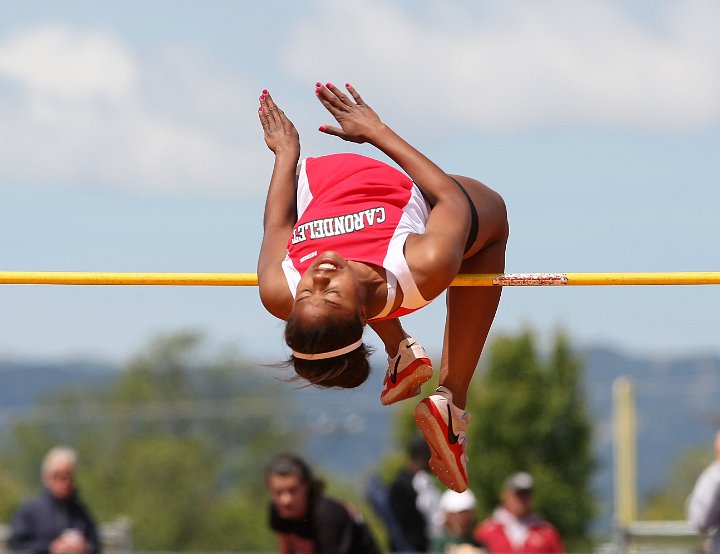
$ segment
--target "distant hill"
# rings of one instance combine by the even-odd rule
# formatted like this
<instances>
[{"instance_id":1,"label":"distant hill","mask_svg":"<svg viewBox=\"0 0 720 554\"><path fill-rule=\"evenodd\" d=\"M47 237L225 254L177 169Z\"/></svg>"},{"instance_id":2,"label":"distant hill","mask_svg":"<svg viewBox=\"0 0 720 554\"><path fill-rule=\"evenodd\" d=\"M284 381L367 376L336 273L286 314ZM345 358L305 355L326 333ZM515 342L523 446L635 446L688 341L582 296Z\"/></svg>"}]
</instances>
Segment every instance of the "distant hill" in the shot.
<instances>
[{"instance_id":1,"label":"distant hill","mask_svg":"<svg viewBox=\"0 0 720 554\"><path fill-rule=\"evenodd\" d=\"M39 362L19 361L0 361L0 414L6 416L12 412L21 412L29 409L47 393L82 384L93 385L100 385L109 383L117 377L119 370L116 366L97 362L77 361L51 362L47 361Z\"/></svg>"},{"instance_id":2,"label":"distant hill","mask_svg":"<svg viewBox=\"0 0 720 554\"><path fill-rule=\"evenodd\" d=\"M594 423L595 452L599 465L593 484L602 509L596 527L599 532L610 530L613 488L612 441L612 381L619 376L628 376L635 381L638 424L638 489L641 500L649 491L661 487L669 469L684 450L691 447L709 445L720 420L720 354L671 358L653 358L634 356L609 348L587 348L581 353L585 361L585 384L590 412ZM325 470L358 479L372 470L379 459L393 449L393 416L398 408L381 406L378 400L385 368L376 367L364 387L347 391L331 391L303 388L296 384L278 384L283 387L297 387L291 396L302 417L301 425L306 431L307 446L305 454ZM0 362L0 431L9 419L28 411L49 392L76 385L107 385L119 376L119 368L106 364L87 362L38 363L18 361ZM268 379L273 379L273 372L268 370Z\"/></svg>"}]
</instances>

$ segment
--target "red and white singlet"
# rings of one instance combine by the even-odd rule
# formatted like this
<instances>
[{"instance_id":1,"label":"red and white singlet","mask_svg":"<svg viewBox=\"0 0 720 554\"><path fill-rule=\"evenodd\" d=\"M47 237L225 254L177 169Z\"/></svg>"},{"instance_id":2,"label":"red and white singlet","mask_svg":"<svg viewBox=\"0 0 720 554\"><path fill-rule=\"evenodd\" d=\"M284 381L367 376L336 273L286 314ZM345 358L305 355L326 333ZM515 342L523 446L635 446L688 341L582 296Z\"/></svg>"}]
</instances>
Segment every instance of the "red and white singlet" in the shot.
<instances>
[{"instance_id":1,"label":"red and white singlet","mask_svg":"<svg viewBox=\"0 0 720 554\"><path fill-rule=\"evenodd\" d=\"M403 252L405 241L410 233L424 234L429 209L419 190L408 176L385 163L358 154L346 153L305 159L301 162L297 193L298 220L288 243L288 252L282 265L291 292L294 298L300 277L319 254L330 250L339 252L345 259L377 265L385 269L388 283L388 298L385 308L374 319L402 316L426 305L430 302L422 297L411 274ZM396 284L403 291L402 306L390 313L395 298Z\"/></svg>"}]
</instances>

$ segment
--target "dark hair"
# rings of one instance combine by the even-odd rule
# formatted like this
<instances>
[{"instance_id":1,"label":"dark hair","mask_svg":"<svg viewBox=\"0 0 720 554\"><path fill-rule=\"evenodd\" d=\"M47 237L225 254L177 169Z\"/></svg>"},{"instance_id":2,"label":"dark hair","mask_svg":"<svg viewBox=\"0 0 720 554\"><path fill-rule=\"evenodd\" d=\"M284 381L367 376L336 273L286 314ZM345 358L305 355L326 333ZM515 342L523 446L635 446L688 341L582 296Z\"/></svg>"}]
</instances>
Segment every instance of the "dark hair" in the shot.
<instances>
[{"instance_id":1,"label":"dark hair","mask_svg":"<svg viewBox=\"0 0 720 554\"><path fill-rule=\"evenodd\" d=\"M417 436L414 436L408 446L407 452L411 460L426 462L431 458L431 451L426 439L421 435Z\"/></svg>"},{"instance_id":2,"label":"dark hair","mask_svg":"<svg viewBox=\"0 0 720 554\"><path fill-rule=\"evenodd\" d=\"M362 337L364 327L362 318L359 312L347 318L334 317L329 318L320 325L308 326L301 324L298 317L292 312L288 319L285 331L285 341L292 350L309 354L326 352L345 347ZM319 387L355 388L367 380L370 370L368 358L373 349L363 344L356 349L341 356L317 360L307 360L291 356L286 364L293 366L298 376Z\"/></svg>"},{"instance_id":3,"label":"dark hair","mask_svg":"<svg viewBox=\"0 0 720 554\"><path fill-rule=\"evenodd\" d=\"M299 477L302 483L308 485L309 489L309 496L320 495L324 488L324 483L315 477L309 465L300 456L290 453L283 453L275 456L268 464L265 469L265 480L267 484L271 476L295 476Z\"/></svg>"}]
</instances>

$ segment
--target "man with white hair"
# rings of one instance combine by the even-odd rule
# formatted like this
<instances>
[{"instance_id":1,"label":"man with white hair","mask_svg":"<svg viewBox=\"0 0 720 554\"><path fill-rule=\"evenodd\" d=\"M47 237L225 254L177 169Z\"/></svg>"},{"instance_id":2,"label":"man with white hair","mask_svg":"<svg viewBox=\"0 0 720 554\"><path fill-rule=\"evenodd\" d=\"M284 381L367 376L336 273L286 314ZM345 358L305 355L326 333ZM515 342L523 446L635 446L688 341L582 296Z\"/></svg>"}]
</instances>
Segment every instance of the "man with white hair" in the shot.
<instances>
[{"instance_id":1,"label":"man with white hair","mask_svg":"<svg viewBox=\"0 0 720 554\"><path fill-rule=\"evenodd\" d=\"M90 514L78 498L75 482L76 452L68 447L55 447L46 454L42 464L41 476L44 489L42 493L26 502L19 508L13 520L11 535L8 542L12 550L42 554L100 554L100 546L96 526Z\"/></svg>"}]
</instances>

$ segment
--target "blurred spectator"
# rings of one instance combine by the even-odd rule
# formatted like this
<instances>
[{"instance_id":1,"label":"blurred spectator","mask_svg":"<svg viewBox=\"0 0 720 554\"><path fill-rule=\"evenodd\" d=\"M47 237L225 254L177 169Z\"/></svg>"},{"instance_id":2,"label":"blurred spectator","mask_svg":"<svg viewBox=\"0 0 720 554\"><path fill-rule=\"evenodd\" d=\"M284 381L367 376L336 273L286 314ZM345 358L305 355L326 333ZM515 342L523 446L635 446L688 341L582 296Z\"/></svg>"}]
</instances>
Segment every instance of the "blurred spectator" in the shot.
<instances>
[{"instance_id":1,"label":"blurred spectator","mask_svg":"<svg viewBox=\"0 0 720 554\"><path fill-rule=\"evenodd\" d=\"M476 498L469 489L461 493L451 490L447 490L441 495L438 515L444 525L444 531L442 535L431 542L430 552L441 554L481 554L487 551L480 547L484 546L472 537L474 522L474 511L476 504Z\"/></svg>"},{"instance_id":2,"label":"blurred spectator","mask_svg":"<svg viewBox=\"0 0 720 554\"><path fill-rule=\"evenodd\" d=\"M713 554L720 554L720 533L718 529L720 525L720 431L715 436L715 460L705 468L698 478L686 505L687 516L691 523L702 533L714 533L709 552Z\"/></svg>"},{"instance_id":3,"label":"blurred spectator","mask_svg":"<svg viewBox=\"0 0 720 554\"><path fill-rule=\"evenodd\" d=\"M36 497L26 502L20 507L13 520L11 534L8 542L13 551L56 554L100 554L100 545L95 523L85 506L80 502L75 484L75 470L77 462L77 455L73 449L66 447L55 447L46 454L42 466L41 475L44 491Z\"/></svg>"},{"instance_id":4,"label":"blurred spectator","mask_svg":"<svg viewBox=\"0 0 720 554\"><path fill-rule=\"evenodd\" d=\"M408 545L412 552L426 552L432 539L441 534L441 529L437 522L440 493L435 484L435 479L430 472L429 461L431 453L426 441L422 436L418 436L409 444L409 459L405 468L401 470L390 487L389 500L392 514L403 536L405 544L391 544L391 552L408 552Z\"/></svg>"},{"instance_id":5,"label":"blurred spectator","mask_svg":"<svg viewBox=\"0 0 720 554\"><path fill-rule=\"evenodd\" d=\"M271 497L270 516L270 527L278 536L278 553L285 554L379 554L380 550L363 520L353 509L323 495L323 484L315 478L310 468L304 460L292 454L283 454L274 458L266 468L265 477L267 487Z\"/></svg>"},{"instance_id":6,"label":"blurred spectator","mask_svg":"<svg viewBox=\"0 0 720 554\"><path fill-rule=\"evenodd\" d=\"M478 542L482 542L491 554L500 553L552 554L565 552L564 546L556 529L537 514L532 513L531 508L534 485L533 477L524 471L513 475L505 482L501 495L501 506L496 509L491 516L480 524L474 532L474 537Z\"/></svg>"},{"instance_id":7,"label":"blurred spectator","mask_svg":"<svg viewBox=\"0 0 720 554\"><path fill-rule=\"evenodd\" d=\"M366 500L372 508L377 516L385 526L388 533L389 542L392 550L403 552L412 552L412 547L406 543L404 536L392 512L389 499L389 486L385 484L380 475L376 474L372 474L367 480L365 490Z\"/></svg>"}]
</instances>

